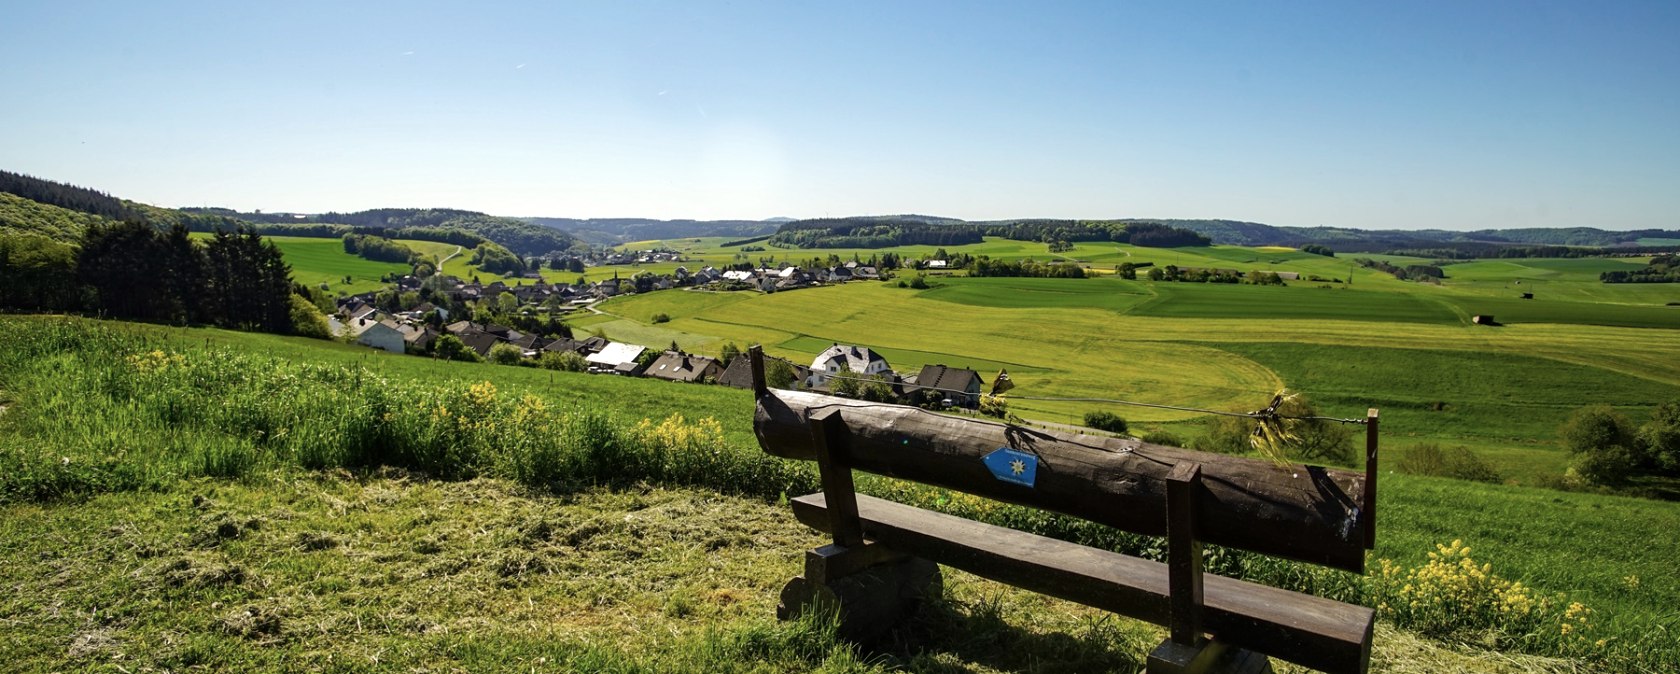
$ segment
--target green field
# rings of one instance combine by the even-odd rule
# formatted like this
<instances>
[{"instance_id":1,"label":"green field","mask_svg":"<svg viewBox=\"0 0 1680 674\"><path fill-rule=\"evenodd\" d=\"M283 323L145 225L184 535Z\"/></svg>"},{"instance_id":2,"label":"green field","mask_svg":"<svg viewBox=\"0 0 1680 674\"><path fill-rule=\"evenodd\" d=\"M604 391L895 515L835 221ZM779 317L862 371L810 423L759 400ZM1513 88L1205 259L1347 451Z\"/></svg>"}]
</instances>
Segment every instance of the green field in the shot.
<instances>
[{"instance_id":1,"label":"green field","mask_svg":"<svg viewBox=\"0 0 1680 674\"><path fill-rule=\"evenodd\" d=\"M988 378L1007 368L1019 386L1012 408L1026 418L1073 424L1098 405L1031 398L1103 397L1221 410L1253 410L1280 386L1303 391L1331 413L1355 417L1371 406L1389 408L1396 438L1469 446L1524 484L1556 478L1568 458L1552 449L1556 426L1570 409L1596 401L1610 402L1638 417L1656 402L1673 397L1680 377L1680 307L1665 306L1668 284L1601 284L1598 272L1644 264L1638 259L1484 259L1447 265L1448 279L1441 285L1407 283L1365 268L1354 270L1352 284L1295 282L1286 287L1124 281L1109 275L1082 280L938 277L923 291L865 282L775 294L668 291L611 300L602 311L569 318L574 328L656 348L675 343L691 351L714 354L727 342L764 344L774 354L805 362L833 342L877 348L903 374L929 364L970 366ZM1116 258L1195 266L1274 269L1346 279L1351 262L1278 248L1145 249L1113 243L1086 243L1065 254L1102 268ZM352 292L376 288L377 276L405 269L345 255L336 240L276 237L298 277ZM670 247L696 258L689 266L729 263L738 253L711 238L629 244L628 248ZM1202 432L1197 415L1149 408L1120 408L1128 419L1194 437ZM1004 257L1049 257L1038 243L990 239L949 250ZM834 254L845 260L879 251L772 249L748 254L797 260ZM446 244L404 241L421 253L441 260L457 250ZM1502 326L1470 326L1471 314L1492 314ZM462 254L443 265L448 273L469 273ZM894 249L907 257L934 253L934 246ZM590 275L629 274L628 267L596 267ZM347 273L357 280L348 287L337 282ZM1396 265L1427 261L1389 257Z\"/></svg>"},{"instance_id":2,"label":"green field","mask_svg":"<svg viewBox=\"0 0 1680 674\"><path fill-rule=\"evenodd\" d=\"M273 242L281 251L287 264L291 266L294 282L312 287L327 286L329 294L354 294L387 288L389 284L381 282L380 278L391 274L402 275L410 273L411 269L407 264L382 262L367 260L344 252L342 240L334 238L315 238L280 236L264 236L265 240ZM193 238L209 238L211 234L194 232ZM350 277L352 282L344 284L344 277Z\"/></svg>"},{"instance_id":3,"label":"green field","mask_svg":"<svg viewBox=\"0 0 1680 674\"><path fill-rule=\"evenodd\" d=\"M752 439L749 391L393 356L333 343L246 333L62 319L0 318L5 414L0 415L0 568L0 636L13 671L347 668L380 672L451 666L474 671L582 670L595 671L1132 671L1162 630L952 572L943 603L913 630L913 646L861 653L770 619L779 583L796 572L799 551L821 542L777 504L782 490L814 488L811 466L764 457ZM1435 544L1463 538L1496 575L1523 581L1558 604L1579 601L1594 611L1583 635L1459 633L1444 644L1380 623L1373 671L1672 671L1680 657L1671 637L1680 578L1670 572L1680 504L1399 475L1383 472L1376 557L1418 566ZM1231 348L1259 364L1341 393L1347 369L1413 386L1434 384L1416 370L1471 369L1441 386L1492 399L1506 388L1486 380L1510 369L1537 370L1519 354L1479 363L1452 349L1383 355L1258 341ZM1214 556L1219 571L1356 600L1365 595L1354 577L1227 553ZM1160 548L1057 517L1022 517L1011 507L962 512L1155 556ZM716 440L664 449L642 448L635 422L674 414L719 421ZM968 508L973 501L864 476L859 487L931 507ZM1574 370L1562 372L1587 395L1619 396L1612 377ZM1538 403L1567 404L1568 391L1541 394ZM382 453L369 455L318 453L327 447ZM537 456L567 469L542 473ZM1385 411L1385 434L1403 425ZM472 423L449 423L445 407ZM610 442L577 444L580 433Z\"/></svg>"}]
</instances>

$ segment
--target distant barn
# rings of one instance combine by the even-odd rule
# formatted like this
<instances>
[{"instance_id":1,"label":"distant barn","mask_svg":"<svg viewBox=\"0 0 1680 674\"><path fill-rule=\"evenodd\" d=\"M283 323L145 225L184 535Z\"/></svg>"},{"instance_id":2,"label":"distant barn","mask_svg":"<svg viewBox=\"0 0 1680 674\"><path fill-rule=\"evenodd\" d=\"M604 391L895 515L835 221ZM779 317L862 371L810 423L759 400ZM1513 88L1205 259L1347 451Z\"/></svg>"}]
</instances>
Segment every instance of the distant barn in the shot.
<instances>
[{"instance_id":1,"label":"distant barn","mask_svg":"<svg viewBox=\"0 0 1680 674\"><path fill-rule=\"evenodd\" d=\"M1521 299L1534 299L1533 293L1526 292L1521 294Z\"/></svg>"},{"instance_id":2,"label":"distant barn","mask_svg":"<svg viewBox=\"0 0 1680 674\"><path fill-rule=\"evenodd\" d=\"M1492 315L1475 315L1471 318L1473 323L1479 325L1489 325L1487 326L1497 325Z\"/></svg>"}]
</instances>

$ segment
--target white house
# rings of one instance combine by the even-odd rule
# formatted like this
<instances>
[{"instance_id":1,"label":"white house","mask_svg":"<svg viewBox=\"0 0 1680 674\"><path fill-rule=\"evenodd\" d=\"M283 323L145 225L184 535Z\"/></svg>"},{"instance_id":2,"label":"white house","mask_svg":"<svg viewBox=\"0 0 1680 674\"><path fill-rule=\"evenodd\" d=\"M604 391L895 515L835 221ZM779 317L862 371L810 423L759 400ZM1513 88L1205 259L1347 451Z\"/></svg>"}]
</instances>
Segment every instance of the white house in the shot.
<instances>
[{"instance_id":1,"label":"white house","mask_svg":"<svg viewBox=\"0 0 1680 674\"><path fill-rule=\"evenodd\" d=\"M610 342L598 352L586 355L585 359L595 368L606 370L611 370L626 363L634 363L645 349L643 346L614 342Z\"/></svg>"},{"instance_id":2,"label":"white house","mask_svg":"<svg viewBox=\"0 0 1680 674\"><path fill-rule=\"evenodd\" d=\"M406 336L397 324L388 319L374 323L361 332L357 339L358 343L400 354L405 352Z\"/></svg>"},{"instance_id":3,"label":"white house","mask_svg":"<svg viewBox=\"0 0 1680 674\"><path fill-rule=\"evenodd\" d=\"M890 371L890 367L884 357L868 348L851 345L834 344L815 358L812 362L812 373L807 382L808 386L821 385L843 369L849 370L853 373L866 376Z\"/></svg>"}]
</instances>

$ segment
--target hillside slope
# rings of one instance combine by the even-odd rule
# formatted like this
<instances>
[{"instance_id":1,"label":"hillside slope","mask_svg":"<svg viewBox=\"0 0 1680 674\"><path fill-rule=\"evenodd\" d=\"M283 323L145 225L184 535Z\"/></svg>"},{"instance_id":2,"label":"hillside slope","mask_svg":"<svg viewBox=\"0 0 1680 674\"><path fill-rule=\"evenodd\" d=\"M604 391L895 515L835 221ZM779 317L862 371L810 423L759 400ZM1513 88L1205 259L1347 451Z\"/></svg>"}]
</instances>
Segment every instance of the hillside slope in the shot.
<instances>
[{"instance_id":1,"label":"hillside slope","mask_svg":"<svg viewBox=\"0 0 1680 674\"><path fill-rule=\"evenodd\" d=\"M32 234L45 236L59 242L73 242L79 239L86 228L92 225L115 222L107 218L41 203L13 194L0 192L0 236Z\"/></svg>"}]
</instances>

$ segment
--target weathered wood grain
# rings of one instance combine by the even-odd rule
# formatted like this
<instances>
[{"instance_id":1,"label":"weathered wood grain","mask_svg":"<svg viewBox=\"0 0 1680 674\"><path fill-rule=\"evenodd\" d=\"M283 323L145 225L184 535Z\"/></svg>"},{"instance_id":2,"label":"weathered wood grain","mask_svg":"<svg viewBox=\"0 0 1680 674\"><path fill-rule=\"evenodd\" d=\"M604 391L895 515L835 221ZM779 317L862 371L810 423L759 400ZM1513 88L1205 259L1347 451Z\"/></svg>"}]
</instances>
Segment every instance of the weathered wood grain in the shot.
<instances>
[{"instance_id":1,"label":"weathered wood grain","mask_svg":"<svg viewBox=\"0 0 1680 674\"><path fill-rule=\"evenodd\" d=\"M1066 514L1137 533L1164 536L1166 525L1166 476L1179 463L1200 463L1203 483L1194 502L1199 540L1362 573L1369 515L1363 508L1366 476L1348 471L1292 464L1280 466L1265 461L1205 453L1123 439L1038 430L996 422L956 418L911 407L867 402L793 391L770 390L758 399L754 429L762 448L772 456L815 461L818 453L808 420L817 412L836 410L845 423L844 433L828 440L845 443L846 463L856 469ZM1031 487L998 480L982 462L982 456L1006 446L1038 457L1036 483Z\"/></svg>"},{"instance_id":2,"label":"weathered wood grain","mask_svg":"<svg viewBox=\"0 0 1680 674\"><path fill-rule=\"evenodd\" d=\"M904 553L933 560L990 579L1161 625L1169 621L1170 608L1168 570L1163 564L859 495L857 505L865 536L872 541ZM1332 674L1362 674L1368 670L1374 613L1371 609L1215 575L1204 575L1202 628L1218 642L1249 649ZM802 523L822 531L830 523L822 493L792 499L793 512Z\"/></svg>"}]
</instances>

